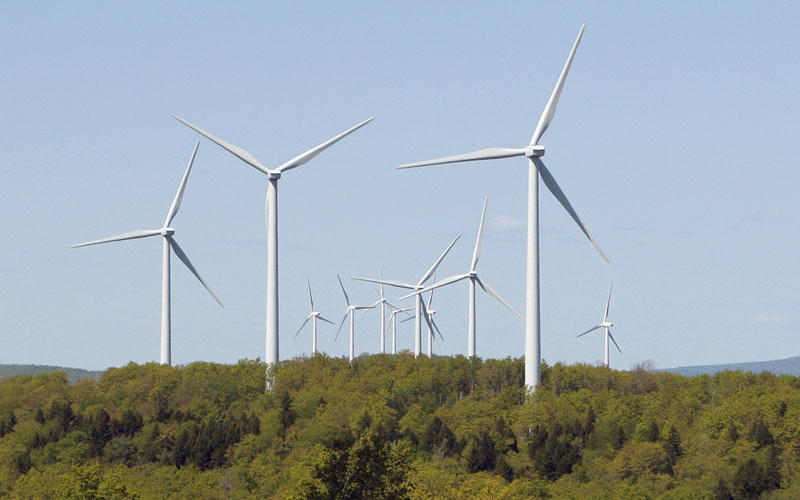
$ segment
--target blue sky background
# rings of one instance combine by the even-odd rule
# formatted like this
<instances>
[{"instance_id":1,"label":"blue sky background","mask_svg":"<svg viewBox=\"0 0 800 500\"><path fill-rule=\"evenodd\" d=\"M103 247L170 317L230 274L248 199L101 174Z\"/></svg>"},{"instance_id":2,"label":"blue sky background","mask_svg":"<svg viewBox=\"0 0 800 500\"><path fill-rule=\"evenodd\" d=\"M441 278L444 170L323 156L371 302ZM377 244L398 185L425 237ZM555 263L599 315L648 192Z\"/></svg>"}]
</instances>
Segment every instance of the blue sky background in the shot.
<instances>
[{"instance_id":1,"label":"blue sky background","mask_svg":"<svg viewBox=\"0 0 800 500\"><path fill-rule=\"evenodd\" d=\"M541 186L542 352L547 362L597 362L602 359L602 335L575 336L600 321L609 284L616 283L610 314L623 355L612 351L612 367L625 368L652 358L658 367L772 359L798 355L799 306L797 137L800 8L796 2L628 2L494 2L196 3L6 3L0 31L0 363L56 364L96 369L159 359L161 247L157 238L73 250L67 245L162 223L198 135L169 117L172 112L251 152L272 167L372 115L376 120L280 181L281 359L310 352L310 332L291 338L307 313L306 278L310 276L319 310L337 323L345 309L335 274L385 277L416 281L457 232L464 235L442 267L439 277L467 271L484 195L489 195L488 225L479 270L483 278L519 310L524 311L526 160L514 159L397 171L398 164L495 146L518 147L528 141L581 23L588 24L553 123L544 137L547 165L612 262L606 265L554 198ZM264 176L204 139L179 214L173 223L178 241L227 307L221 310L179 262L173 259L173 362L181 363L263 357L265 294ZM523 323L482 293L478 299L478 354L489 358L523 355ZM466 353L467 286L463 282L435 296L444 354ZM377 313L357 321L356 352L378 351ZM335 328L322 326L320 348L336 357L347 353L346 334L333 341ZM348 293L359 303L374 301L373 287L348 281ZM413 346L411 323L401 328L401 348Z\"/></svg>"}]
</instances>

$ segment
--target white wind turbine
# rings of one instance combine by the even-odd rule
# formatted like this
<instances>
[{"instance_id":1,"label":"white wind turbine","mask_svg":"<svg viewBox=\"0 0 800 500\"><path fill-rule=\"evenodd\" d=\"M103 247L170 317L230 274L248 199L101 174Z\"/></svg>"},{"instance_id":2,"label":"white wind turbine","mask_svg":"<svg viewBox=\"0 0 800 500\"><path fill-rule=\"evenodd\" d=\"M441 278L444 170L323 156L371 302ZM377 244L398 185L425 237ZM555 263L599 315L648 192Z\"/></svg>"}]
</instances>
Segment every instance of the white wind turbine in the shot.
<instances>
[{"instance_id":1,"label":"white wind turbine","mask_svg":"<svg viewBox=\"0 0 800 500\"><path fill-rule=\"evenodd\" d=\"M173 200L162 228L149 230L138 230L110 237L73 245L70 248L74 248L111 242L155 236L159 235L163 237L162 243L162 302L161 341L161 364L171 365L171 291L170 248L207 290L218 304L222 304L206 282L204 281L174 238L175 229L170 226L180 207L188 179L199 145L199 140L195 146L177 192Z\"/></svg>"},{"instance_id":2,"label":"white wind turbine","mask_svg":"<svg viewBox=\"0 0 800 500\"><path fill-rule=\"evenodd\" d=\"M469 271L466 273L452 276L444 279L434 284L415 293L424 293L469 278L468 340L468 357L476 356L476 283L489 295L493 297L506 307L513 313L524 321L523 317L485 282L478 275L476 268L480 256L482 245L482 238L488 201L488 197L485 199L474 250ZM410 294L400 298L402 300L409 297L414 294Z\"/></svg>"},{"instance_id":3,"label":"white wind turbine","mask_svg":"<svg viewBox=\"0 0 800 500\"><path fill-rule=\"evenodd\" d=\"M432 308L433 291L431 291L429 295L428 303L426 306L424 300L421 301L423 315L427 325L427 354L430 359L432 356L432 343L436 342L438 347L438 342L435 337L435 333L438 333L444 342L444 339L440 331L433 318L437 311ZM401 324L414 318L414 316L401 321ZM420 295L415 293L416 294L409 294L406 298L415 295Z\"/></svg>"},{"instance_id":4,"label":"white wind turbine","mask_svg":"<svg viewBox=\"0 0 800 500\"><path fill-rule=\"evenodd\" d=\"M580 30L556 84L540 117L533 135L528 145L521 148L491 148L464 154L402 165L397 168L410 168L441 164L524 156L528 158L528 208L526 293L525 364L525 384L531 392L540 383L541 345L540 333L539 264L538 176L542 177L543 182L574 220L608 263L607 258L580 219L554 178L541 159L546 150L539 142L543 134L551 124L564 83L585 28L584 24Z\"/></svg>"},{"instance_id":5,"label":"white wind turbine","mask_svg":"<svg viewBox=\"0 0 800 500\"><path fill-rule=\"evenodd\" d=\"M217 137L177 116L171 115L177 120L207 138L246 163L266 175L269 182L267 192L266 202L267 234L267 281L266 316L266 363L270 366L275 365L279 359L278 316L278 220L277 189L282 173L303 165L334 144L373 120L369 118L315 147L272 169L265 166L250 153Z\"/></svg>"},{"instance_id":6,"label":"white wind turbine","mask_svg":"<svg viewBox=\"0 0 800 500\"><path fill-rule=\"evenodd\" d=\"M357 280L378 283L410 290L420 290L425 287L424 283L433 275L449 251L460 237L459 233L434 263L419 280L416 284L412 284L394 280L389 280L355 277L351 279ZM415 357L419 356L421 349L422 336L421 335L421 323L425 306L420 295L417 295L415 301L415 342L414 353Z\"/></svg>"},{"instance_id":7,"label":"white wind turbine","mask_svg":"<svg viewBox=\"0 0 800 500\"><path fill-rule=\"evenodd\" d=\"M321 320L334 326L334 323L322 317L320 312L316 311L315 312L312 292L310 283L310 279L307 279L310 305L310 313L300 327L292 339L296 338L305 326L311 319L312 323L312 355L317 352L317 320Z\"/></svg>"},{"instance_id":8,"label":"white wind turbine","mask_svg":"<svg viewBox=\"0 0 800 500\"><path fill-rule=\"evenodd\" d=\"M397 337L397 324L396 315L400 313L405 313L414 309L412 306L408 308L391 310L389 322L387 326L391 326L392 330L392 354L397 354L397 345L396 341ZM412 319L413 317L407 318Z\"/></svg>"},{"instance_id":9,"label":"white wind turbine","mask_svg":"<svg viewBox=\"0 0 800 500\"><path fill-rule=\"evenodd\" d=\"M609 367L609 338L614 343L621 355L621 350L612 335L610 330L614 323L608 321L608 316L610 304L611 293L613 289L613 282L612 284L609 293L607 304L604 312L603 319L601 323L577 336L580 337L600 328L604 328L605 332L604 353L604 363L606 367Z\"/></svg>"},{"instance_id":10,"label":"white wind turbine","mask_svg":"<svg viewBox=\"0 0 800 500\"><path fill-rule=\"evenodd\" d=\"M386 305L391 309L397 310L399 308L390 303L384 294L384 285L381 281L378 295L379 293L379 300L372 304L373 307L381 306L380 333L380 352L385 353L386 314ZM380 273L380 279L383 280L382 267ZM365 314L369 310L364 310L359 316Z\"/></svg>"},{"instance_id":11,"label":"white wind turbine","mask_svg":"<svg viewBox=\"0 0 800 500\"><path fill-rule=\"evenodd\" d=\"M334 340L338 339L338 336L349 314L350 321L349 328L349 360L352 364L354 357L354 339L355 317L355 311L360 310L366 310L374 308L374 306L356 306L351 304L348 296L338 273L337 276L347 304L347 308L341 322Z\"/></svg>"}]
</instances>

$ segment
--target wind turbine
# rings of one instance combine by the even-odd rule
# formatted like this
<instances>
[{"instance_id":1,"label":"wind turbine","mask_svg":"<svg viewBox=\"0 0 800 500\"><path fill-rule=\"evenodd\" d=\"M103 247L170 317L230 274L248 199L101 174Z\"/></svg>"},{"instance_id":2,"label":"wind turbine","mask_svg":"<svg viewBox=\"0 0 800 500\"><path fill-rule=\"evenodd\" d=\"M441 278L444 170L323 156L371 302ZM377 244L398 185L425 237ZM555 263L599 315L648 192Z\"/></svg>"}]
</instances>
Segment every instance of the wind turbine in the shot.
<instances>
[{"instance_id":1,"label":"wind turbine","mask_svg":"<svg viewBox=\"0 0 800 500\"><path fill-rule=\"evenodd\" d=\"M333 325L335 324L321 316L321 313L314 310L313 296L311 290L310 279L307 279L310 304L310 313L300 327L292 339L296 338L305 326L311 319L312 323L312 355L317 352L317 321L318 319Z\"/></svg>"},{"instance_id":2,"label":"wind turbine","mask_svg":"<svg viewBox=\"0 0 800 500\"><path fill-rule=\"evenodd\" d=\"M451 276L436 283L415 293L421 294L434 289L452 284L465 279L469 280L468 348L468 357L476 356L476 283L488 294L493 297L506 307L517 316L524 321L523 317L485 282L478 275L476 268L480 256L482 245L482 238L488 201L486 196L484 204L471 263L468 273ZM400 298L402 300L409 297L414 294L410 294Z\"/></svg>"},{"instance_id":3,"label":"wind turbine","mask_svg":"<svg viewBox=\"0 0 800 500\"><path fill-rule=\"evenodd\" d=\"M432 289L429 295L428 303L424 311L426 317L428 337L427 347L428 352L427 353L429 358L432 358L432 345L435 340L435 335L437 332L444 342L444 339L440 331L433 318L436 312L432 307L432 303L434 292Z\"/></svg>"},{"instance_id":4,"label":"wind turbine","mask_svg":"<svg viewBox=\"0 0 800 500\"><path fill-rule=\"evenodd\" d=\"M349 349L349 360L352 364L354 357L354 331L355 311L360 310L366 310L374 308L374 306L356 306L351 304L348 296L338 273L337 276L347 304L347 308L341 322L335 338L334 340L338 339L338 336L345 322L349 314L350 321Z\"/></svg>"},{"instance_id":5,"label":"wind turbine","mask_svg":"<svg viewBox=\"0 0 800 500\"><path fill-rule=\"evenodd\" d=\"M266 200L267 238L267 288L266 311L266 355L265 360L268 366L273 366L279 361L278 314L278 220L277 189L282 173L303 165L337 142L372 121L372 117L357 124L332 138L272 169L265 166L250 153L211 134L175 115L171 115L177 120L210 140L251 166L267 176L268 184Z\"/></svg>"},{"instance_id":6,"label":"wind turbine","mask_svg":"<svg viewBox=\"0 0 800 500\"><path fill-rule=\"evenodd\" d=\"M171 289L170 248L181 261L206 289L220 306L223 305L209 286L198 273L185 253L174 238L175 229L170 226L180 207L188 179L199 145L199 140L195 146L177 192L168 211L163 227L159 229L143 230L137 230L118 235L78 244L70 246L74 248L125 240L143 238L159 235L163 237L162 244L162 297L161 346L161 364L171 365Z\"/></svg>"},{"instance_id":7,"label":"wind turbine","mask_svg":"<svg viewBox=\"0 0 800 500\"><path fill-rule=\"evenodd\" d=\"M381 281L379 292L379 300L372 304L372 307L381 306L380 335L380 352L385 354L385 343L386 321L386 308L387 304L391 309L399 309L399 308L390 303L384 294L384 285ZM382 267L380 273L380 279L383 280ZM366 314L367 310L364 310L359 316Z\"/></svg>"},{"instance_id":8,"label":"wind turbine","mask_svg":"<svg viewBox=\"0 0 800 500\"><path fill-rule=\"evenodd\" d=\"M396 309L391 311L388 325L391 325L392 329L392 355L397 353L396 347L397 329L397 324L396 315L400 313L405 313L409 311L414 309L412 306L408 308L400 309ZM410 317L407 319L411 319L414 317Z\"/></svg>"},{"instance_id":9,"label":"wind turbine","mask_svg":"<svg viewBox=\"0 0 800 500\"><path fill-rule=\"evenodd\" d=\"M369 282L378 283L410 290L420 290L425 287L424 283L434 274L444 258L460 237L459 233L450 244L416 284L412 284L394 280L389 280L355 277L351 279ZM415 345L414 350L415 358L420 355L422 339L421 334L421 322L423 317L422 313L425 307L420 295L417 295L415 301ZM426 320L428 315L425 315Z\"/></svg>"},{"instance_id":10,"label":"wind turbine","mask_svg":"<svg viewBox=\"0 0 800 500\"><path fill-rule=\"evenodd\" d=\"M542 136L552 122L563 86L586 25L582 25L580 30L556 84L540 117L532 137L528 145L520 148L490 148L464 154L402 165L396 168L402 169L450 163L526 156L529 164L528 173L527 247L525 355L525 384L531 392L541 381L540 365L541 361L539 278L539 229L538 206L538 177L541 176L543 182L574 220L586 236L598 250L604 260L609 261L593 237L580 219L554 178L541 159L545 152L544 146L539 143Z\"/></svg>"},{"instance_id":11,"label":"wind turbine","mask_svg":"<svg viewBox=\"0 0 800 500\"><path fill-rule=\"evenodd\" d=\"M613 325L613 323L608 321L608 316L610 304L611 293L613 289L613 282L612 284L609 293L607 304L604 312L603 319L601 323L577 336L580 337L600 328L604 328L605 332L604 355L604 363L606 367L609 367L609 338L611 339L621 355L621 350L612 335L610 329Z\"/></svg>"}]
</instances>

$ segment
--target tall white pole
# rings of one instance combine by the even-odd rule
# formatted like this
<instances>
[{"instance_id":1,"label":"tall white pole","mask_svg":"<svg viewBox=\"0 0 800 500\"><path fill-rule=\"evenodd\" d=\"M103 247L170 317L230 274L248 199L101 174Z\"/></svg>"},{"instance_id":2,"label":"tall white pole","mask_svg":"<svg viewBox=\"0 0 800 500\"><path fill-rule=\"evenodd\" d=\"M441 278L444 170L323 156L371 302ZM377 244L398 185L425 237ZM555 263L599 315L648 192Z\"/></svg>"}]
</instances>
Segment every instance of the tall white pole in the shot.
<instances>
[{"instance_id":1,"label":"tall white pole","mask_svg":"<svg viewBox=\"0 0 800 500\"><path fill-rule=\"evenodd\" d=\"M427 354L430 359L432 356L432 338L433 332L431 327L428 323L427 330L428 335L427 344ZM428 312L428 317L429 321L432 321L432 315Z\"/></svg>"},{"instance_id":2,"label":"tall white pole","mask_svg":"<svg viewBox=\"0 0 800 500\"><path fill-rule=\"evenodd\" d=\"M385 302L381 302L381 319L380 342L380 352L385 354Z\"/></svg>"},{"instance_id":3,"label":"tall white pole","mask_svg":"<svg viewBox=\"0 0 800 500\"><path fill-rule=\"evenodd\" d=\"M468 324L468 357L472 357L476 355L476 289L475 280L471 276L469 279L469 301Z\"/></svg>"},{"instance_id":4,"label":"tall white pole","mask_svg":"<svg viewBox=\"0 0 800 500\"><path fill-rule=\"evenodd\" d=\"M351 364L354 359L354 311L352 308L350 311L350 324L349 347L349 360Z\"/></svg>"},{"instance_id":5,"label":"tall white pole","mask_svg":"<svg viewBox=\"0 0 800 500\"><path fill-rule=\"evenodd\" d=\"M604 326L605 334L604 356L604 362L607 368L608 366L609 368L609 328Z\"/></svg>"},{"instance_id":6,"label":"tall white pole","mask_svg":"<svg viewBox=\"0 0 800 500\"><path fill-rule=\"evenodd\" d=\"M415 358L419 357L421 350L422 339L421 334L421 295L417 293L415 301L415 335L414 354Z\"/></svg>"},{"instance_id":7,"label":"tall white pole","mask_svg":"<svg viewBox=\"0 0 800 500\"><path fill-rule=\"evenodd\" d=\"M535 163L529 158L528 201L527 254L525 336L525 383L527 391L533 392L541 381L540 365L541 359L539 280L539 257L538 180L538 173Z\"/></svg>"},{"instance_id":8,"label":"tall white pole","mask_svg":"<svg viewBox=\"0 0 800 500\"><path fill-rule=\"evenodd\" d=\"M171 313L170 266L170 253L171 251L168 236L164 236L162 248L162 307L161 330L161 364L171 365Z\"/></svg>"},{"instance_id":9,"label":"tall white pole","mask_svg":"<svg viewBox=\"0 0 800 500\"><path fill-rule=\"evenodd\" d=\"M394 314L391 319L392 325L392 354L396 354L396 348L397 326L397 319L396 314Z\"/></svg>"},{"instance_id":10,"label":"tall white pole","mask_svg":"<svg viewBox=\"0 0 800 500\"><path fill-rule=\"evenodd\" d=\"M316 315L312 317L312 355L317 353L317 317Z\"/></svg>"},{"instance_id":11,"label":"tall white pole","mask_svg":"<svg viewBox=\"0 0 800 500\"><path fill-rule=\"evenodd\" d=\"M269 372L279 360L278 313L278 202L277 184L279 178L270 178L268 187L267 200L267 267L266 326L266 351L265 360L268 372L267 389L271 389L271 380L269 380Z\"/></svg>"}]
</instances>

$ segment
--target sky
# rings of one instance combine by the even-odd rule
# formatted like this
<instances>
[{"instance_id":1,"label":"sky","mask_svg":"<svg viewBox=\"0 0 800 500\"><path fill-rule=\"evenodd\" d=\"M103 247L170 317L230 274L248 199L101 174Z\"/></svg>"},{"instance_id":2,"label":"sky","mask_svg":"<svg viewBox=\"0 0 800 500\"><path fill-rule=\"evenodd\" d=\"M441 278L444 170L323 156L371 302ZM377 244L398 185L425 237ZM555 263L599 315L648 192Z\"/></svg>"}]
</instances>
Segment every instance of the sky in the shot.
<instances>
[{"instance_id":1,"label":"sky","mask_svg":"<svg viewBox=\"0 0 800 500\"><path fill-rule=\"evenodd\" d=\"M657 368L776 359L799 355L800 291L797 141L800 6L795 2L315 2L92 2L6 3L0 30L0 363L38 363L95 369L159 360L161 243L157 237L70 250L71 244L162 224L198 135L169 116L174 113L255 155L264 165L275 166L371 116L376 120L281 179L279 191L280 358L285 360L311 352L310 329L292 338L309 311L305 279L310 278L318 311L338 324L346 308L336 277L364 276L416 282L457 233L463 235L440 267L438 278L468 271L484 197L488 196L487 227L478 271L483 278L519 311L524 311L527 161L518 158L399 171L396 165L486 148L526 146L582 22L587 26L552 124L542 140L549 169L612 263L606 264L554 197L540 184L542 357L549 363L599 363L603 357L602 333L576 336L601 320L609 285L614 284L610 318L622 353L612 350L611 367L626 369L650 359ZM173 364L209 361L227 363L264 356L266 240L264 210L265 176L203 138L175 226L177 240L226 307L220 308L187 270L173 257ZM524 324L489 296L478 293L478 355L491 358L520 357L524 351ZM437 292L433 304L443 336L442 355L467 353L467 284L462 282ZM371 312L356 322L356 353L379 350L379 313ZM319 348L333 356L347 355L347 331L321 324ZM346 279L352 301L365 305L378 298L373 286ZM413 326L401 324L399 348L413 348ZM386 288L392 301L404 293Z\"/></svg>"}]
</instances>

